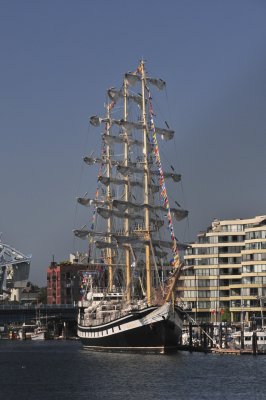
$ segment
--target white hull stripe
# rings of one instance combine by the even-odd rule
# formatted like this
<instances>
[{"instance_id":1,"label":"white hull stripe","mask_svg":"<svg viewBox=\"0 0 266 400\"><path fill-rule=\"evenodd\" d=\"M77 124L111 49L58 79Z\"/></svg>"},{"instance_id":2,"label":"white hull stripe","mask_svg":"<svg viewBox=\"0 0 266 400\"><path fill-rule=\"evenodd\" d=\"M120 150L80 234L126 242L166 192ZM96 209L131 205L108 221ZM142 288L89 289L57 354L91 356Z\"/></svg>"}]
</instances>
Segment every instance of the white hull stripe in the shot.
<instances>
[{"instance_id":1,"label":"white hull stripe","mask_svg":"<svg viewBox=\"0 0 266 400\"><path fill-rule=\"evenodd\" d=\"M93 326L89 326L90 331L91 330L106 329L111 329L110 326L110 325L112 326L115 322L115 324L119 324L120 322L125 320L132 316L133 314L131 313L123 317L119 318L115 320L110 321L110 322L99 325ZM147 312L147 309L143 309L145 310L138 311L139 317L139 319L143 318L141 316L142 313ZM87 326L79 325L80 329L85 328L83 329L87 329L89 327ZM152 307L149 309L151 313L153 310L157 310L157 307Z\"/></svg>"},{"instance_id":2,"label":"white hull stripe","mask_svg":"<svg viewBox=\"0 0 266 400\"><path fill-rule=\"evenodd\" d=\"M169 318L170 310L170 306L167 304L151 312L151 313L146 316L140 319L135 320L120 324L121 319L116 322L119 324L111 328L108 328L105 324L104 329L96 331L92 331L92 327L87 327L87 330L80 330L80 327L78 327L78 336L81 338L99 338L114 335L135 329L147 325L165 320ZM174 318L170 318L182 331L182 320L175 314ZM100 326L96 328L100 328Z\"/></svg>"}]
</instances>

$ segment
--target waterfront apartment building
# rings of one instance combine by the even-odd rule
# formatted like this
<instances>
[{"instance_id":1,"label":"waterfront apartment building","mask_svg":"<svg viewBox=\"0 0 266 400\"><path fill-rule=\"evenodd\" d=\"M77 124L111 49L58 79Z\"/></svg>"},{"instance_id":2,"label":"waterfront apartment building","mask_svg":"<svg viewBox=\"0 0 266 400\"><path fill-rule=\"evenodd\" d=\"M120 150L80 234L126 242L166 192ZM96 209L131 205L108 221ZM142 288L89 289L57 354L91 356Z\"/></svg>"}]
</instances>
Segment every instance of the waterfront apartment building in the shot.
<instances>
[{"instance_id":1,"label":"waterfront apartment building","mask_svg":"<svg viewBox=\"0 0 266 400\"><path fill-rule=\"evenodd\" d=\"M251 321L256 317L259 323L263 323L263 314L266 310L266 257L266 215L247 219L223 220L214 220L209 228L204 232L198 234L197 242L190 245L185 254L185 270L178 287L178 294L192 309L192 317L199 322L219 322L227 320L232 322Z\"/></svg>"}]
</instances>

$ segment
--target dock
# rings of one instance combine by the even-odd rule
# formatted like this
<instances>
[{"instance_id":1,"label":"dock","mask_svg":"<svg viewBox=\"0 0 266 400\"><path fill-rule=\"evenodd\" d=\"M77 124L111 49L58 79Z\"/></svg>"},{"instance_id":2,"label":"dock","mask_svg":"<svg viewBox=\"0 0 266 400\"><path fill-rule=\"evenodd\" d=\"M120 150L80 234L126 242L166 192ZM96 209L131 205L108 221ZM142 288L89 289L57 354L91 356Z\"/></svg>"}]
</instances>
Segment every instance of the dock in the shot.
<instances>
[{"instance_id":1,"label":"dock","mask_svg":"<svg viewBox=\"0 0 266 400\"><path fill-rule=\"evenodd\" d=\"M232 326L228 324L224 325L220 324L215 326L211 323L207 324L195 324L195 321L190 321L185 328L178 349L180 351L198 352L225 355L253 355L253 356L266 354L265 333L261 333L262 331L253 330L248 332L244 331L243 326L236 336L234 331L232 335Z\"/></svg>"}]
</instances>

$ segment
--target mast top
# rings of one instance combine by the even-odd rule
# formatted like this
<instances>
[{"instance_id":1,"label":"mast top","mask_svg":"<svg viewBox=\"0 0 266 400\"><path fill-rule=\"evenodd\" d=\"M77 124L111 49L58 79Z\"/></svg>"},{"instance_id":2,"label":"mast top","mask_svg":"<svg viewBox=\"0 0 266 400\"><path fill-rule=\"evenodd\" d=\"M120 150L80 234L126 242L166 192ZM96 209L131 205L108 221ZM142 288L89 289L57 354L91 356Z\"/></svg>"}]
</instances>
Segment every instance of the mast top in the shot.
<instances>
[{"instance_id":1,"label":"mast top","mask_svg":"<svg viewBox=\"0 0 266 400\"><path fill-rule=\"evenodd\" d=\"M143 78L145 74L145 60L142 58L140 62L140 64L137 70L138 73L139 71L142 75Z\"/></svg>"}]
</instances>

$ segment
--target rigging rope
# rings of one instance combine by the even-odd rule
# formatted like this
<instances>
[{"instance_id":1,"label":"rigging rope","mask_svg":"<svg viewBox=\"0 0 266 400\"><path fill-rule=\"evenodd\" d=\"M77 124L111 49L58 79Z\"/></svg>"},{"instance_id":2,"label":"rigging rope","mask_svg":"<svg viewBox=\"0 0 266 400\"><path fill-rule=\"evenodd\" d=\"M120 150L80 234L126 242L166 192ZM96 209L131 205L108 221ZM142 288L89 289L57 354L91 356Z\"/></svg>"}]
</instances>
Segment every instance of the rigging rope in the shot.
<instances>
[{"instance_id":1,"label":"rigging rope","mask_svg":"<svg viewBox=\"0 0 266 400\"><path fill-rule=\"evenodd\" d=\"M153 151L158 169L159 175L159 183L161 190L160 194L163 200L163 204L167 211L168 227L170 231L170 234L172 242L172 250L173 254L174 262L173 261L174 266L178 266L180 263L180 259L176 240L174 230L172 219L170 206L166 188L164 175L160 157L158 144L156 130L153 117L154 117L154 113L152 104L152 100L151 93L147 87L148 95L149 109L149 113L152 135L153 147Z\"/></svg>"}]
</instances>

